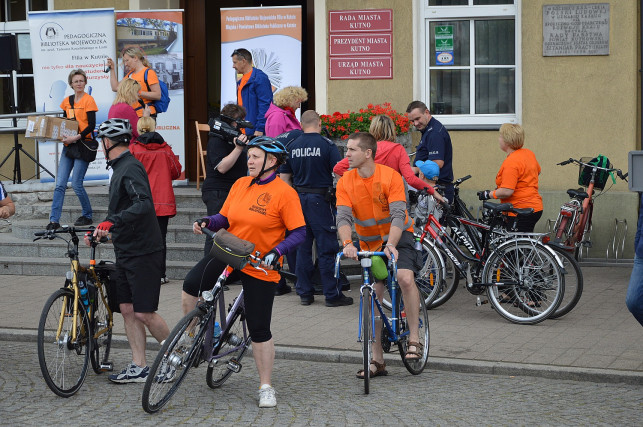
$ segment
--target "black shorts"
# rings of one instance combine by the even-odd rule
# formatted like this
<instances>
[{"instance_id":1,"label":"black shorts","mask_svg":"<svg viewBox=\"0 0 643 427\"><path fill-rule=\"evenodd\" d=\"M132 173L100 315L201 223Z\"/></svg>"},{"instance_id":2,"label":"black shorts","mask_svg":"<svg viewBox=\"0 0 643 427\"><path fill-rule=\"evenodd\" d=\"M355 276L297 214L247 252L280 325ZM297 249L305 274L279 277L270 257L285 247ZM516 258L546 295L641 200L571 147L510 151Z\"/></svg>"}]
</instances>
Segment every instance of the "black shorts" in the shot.
<instances>
[{"instance_id":1,"label":"black shorts","mask_svg":"<svg viewBox=\"0 0 643 427\"><path fill-rule=\"evenodd\" d=\"M110 278L116 283L117 289L117 300L119 304L128 303L132 303L134 312L143 313L157 312L161 286L161 268L163 257L163 251L158 251L153 253L132 257L121 257L117 258L114 276Z\"/></svg>"},{"instance_id":2,"label":"black shorts","mask_svg":"<svg viewBox=\"0 0 643 427\"><path fill-rule=\"evenodd\" d=\"M411 270L414 274L418 274L422 267L422 255L421 251L416 250L414 246L415 242L414 236L411 232L404 230L396 248L398 252L397 266L398 270L403 269Z\"/></svg>"}]
</instances>

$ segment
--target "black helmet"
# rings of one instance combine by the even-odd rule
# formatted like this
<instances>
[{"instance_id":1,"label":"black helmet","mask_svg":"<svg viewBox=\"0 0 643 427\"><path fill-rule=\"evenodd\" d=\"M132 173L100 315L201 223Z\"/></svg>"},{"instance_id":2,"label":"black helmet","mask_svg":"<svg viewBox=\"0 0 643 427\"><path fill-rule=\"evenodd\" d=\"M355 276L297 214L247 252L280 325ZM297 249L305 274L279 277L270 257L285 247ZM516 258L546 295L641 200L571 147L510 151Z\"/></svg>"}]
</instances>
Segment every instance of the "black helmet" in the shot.
<instances>
[{"instance_id":1,"label":"black helmet","mask_svg":"<svg viewBox=\"0 0 643 427\"><path fill-rule=\"evenodd\" d=\"M115 142L113 143L128 142L132 139L132 128L128 119L113 118L102 123L99 127L97 137L106 137Z\"/></svg>"}]
</instances>

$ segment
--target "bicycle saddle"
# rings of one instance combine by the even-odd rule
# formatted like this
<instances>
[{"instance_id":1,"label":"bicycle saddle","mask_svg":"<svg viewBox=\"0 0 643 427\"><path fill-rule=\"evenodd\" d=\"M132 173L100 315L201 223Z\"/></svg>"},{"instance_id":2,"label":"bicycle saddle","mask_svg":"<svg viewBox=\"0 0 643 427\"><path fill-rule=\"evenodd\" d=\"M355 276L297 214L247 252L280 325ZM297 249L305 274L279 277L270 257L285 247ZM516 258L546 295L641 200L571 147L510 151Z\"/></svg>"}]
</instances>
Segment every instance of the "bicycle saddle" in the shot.
<instances>
[{"instance_id":1,"label":"bicycle saddle","mask_svg":"<svg viewBox=\"0 0 643 427\"><path fill-rule=\"evenodd\" d=\"M587 193L582 189L569 189L568 188L567 193L570 197L578 199L582 201L583 200L588 197L589 197Z\"/></svg>"},{"instance_id":2,"label":"bicycle saddle","mask_svg":"<svg viewBox=\"0 0 643 427\"><path fill-rule=\"evenodd\" d=\"M485 201L483 203L483 207L492 211L497 212L509 212L514 213L518 215L526 215L530 214L534 212L534 208L513 208L513 205L510 203L504 203L498 204Z\"/></svg>"}]
</instances>

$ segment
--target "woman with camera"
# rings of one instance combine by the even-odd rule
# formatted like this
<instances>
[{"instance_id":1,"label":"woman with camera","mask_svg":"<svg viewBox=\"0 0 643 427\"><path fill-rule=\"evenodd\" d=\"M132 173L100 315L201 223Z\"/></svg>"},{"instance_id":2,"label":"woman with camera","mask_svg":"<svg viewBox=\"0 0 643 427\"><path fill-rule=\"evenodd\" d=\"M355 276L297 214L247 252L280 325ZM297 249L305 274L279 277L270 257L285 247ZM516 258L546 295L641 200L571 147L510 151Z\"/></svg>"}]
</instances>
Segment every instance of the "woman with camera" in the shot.
<instances>
[{"instance_id":1,"label":"woman with camera","mask_svg":"<svg viewBox=\"0 0 643 427\"><path fill-rule=\"evenodd\" d=\"M206 176L202 186L202 199L206 206L208 216L218 214L234 182L238 179L247 175L247 159L244 151L247 138L243 133L231 141L219 134L210 132L207 148ZM237 122L245 118L246 112L244 108L236 104L228 104L221 109L221 114L230 118L234 121L227 123L237 129ZM205 244L204 251L205 256L209 253L212 246L212 240L208 237Z\"/></svg>"}]
</instances>

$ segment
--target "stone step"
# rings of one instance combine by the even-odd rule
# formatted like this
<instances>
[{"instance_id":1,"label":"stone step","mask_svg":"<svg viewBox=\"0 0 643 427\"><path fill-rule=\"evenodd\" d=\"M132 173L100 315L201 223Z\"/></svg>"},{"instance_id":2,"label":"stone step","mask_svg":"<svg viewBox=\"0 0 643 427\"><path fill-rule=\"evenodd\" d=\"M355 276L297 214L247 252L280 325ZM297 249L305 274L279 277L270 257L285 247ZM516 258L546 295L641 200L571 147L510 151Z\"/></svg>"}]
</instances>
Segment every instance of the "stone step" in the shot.
<instances>
[{"instance_id":1,"label":"stone step","mask_svg":"<svg viewBox=\"0 0 643 427\"><path fill-rule=\"evenodd\" d=\"M201 191L196 189L195 187L187 187L182 186L178 187L174 187L175 198L178 207L191 208L206 208L201 198ZM107 206L109 198L108 194L109 190L108 186L101 186L97 187L85 187L93 207L103 206ZM72 188L68 188L66 192L64 205L77 206L81 206ZM53 192L51 196L53 199Z\"/></svg>"},{"instance_id":2,"label":"stone step","mask_svg":"<svg viewBox=\"0 0 643 427\"><path fill-rule=\"evenodd\" d=\"M178 224L191 225L194 220L203 217L206 213L206 208L204 204L200 207L181 207L177 208L177 215L170 219L170 224ZM35 204L23 207L18 219L44 219L45 226L48 220L51 207L51 203L35 203ZM82 214L81 207L65 204L62 209L60 221L61 224L72 224ZM107 205L102 206L92 205L94 224L95 226L107 217Z\"/></svg>"},{"instance_id":3,"label":"stone step","mask_svg":"<svg viewBox=\"0 0 643 427\"><path fill-rule=\"evenodd\" d=\"M170 219L170 222L166 239L168 243L188 243L204 245L205 237L200 235L195 235L192 231L192 224L173 224L174 219ZM12 223L11 228L13 237L29 241L33 240L35 232L44 230L48 221L47 219L15 220L12 217ZM96 222L92 225L96 226L99 222Z\"/></svg>"},{"instance_id":4,"label":"stone step","mask_svg":"<svg viewBox=\"0 0 643 427\"><path fill-rule=\"evenodd\" d=\"M25 240L3 235L0 239L0 256L23 257L27 258L32 257L49 259L65 257L67 250L67 243L61 239L49 240L39 240L35 242L26 242ZM183 261L195 264L203 257L203 243L167 243L167 261ZM105 259L114 260L115 257L112 244L108 243L98 246L96 255L97 259ZM87 260L90 254L90 248L81 242L79 245L79 255L81 260Z\"/></svg>"}]
</instances>

